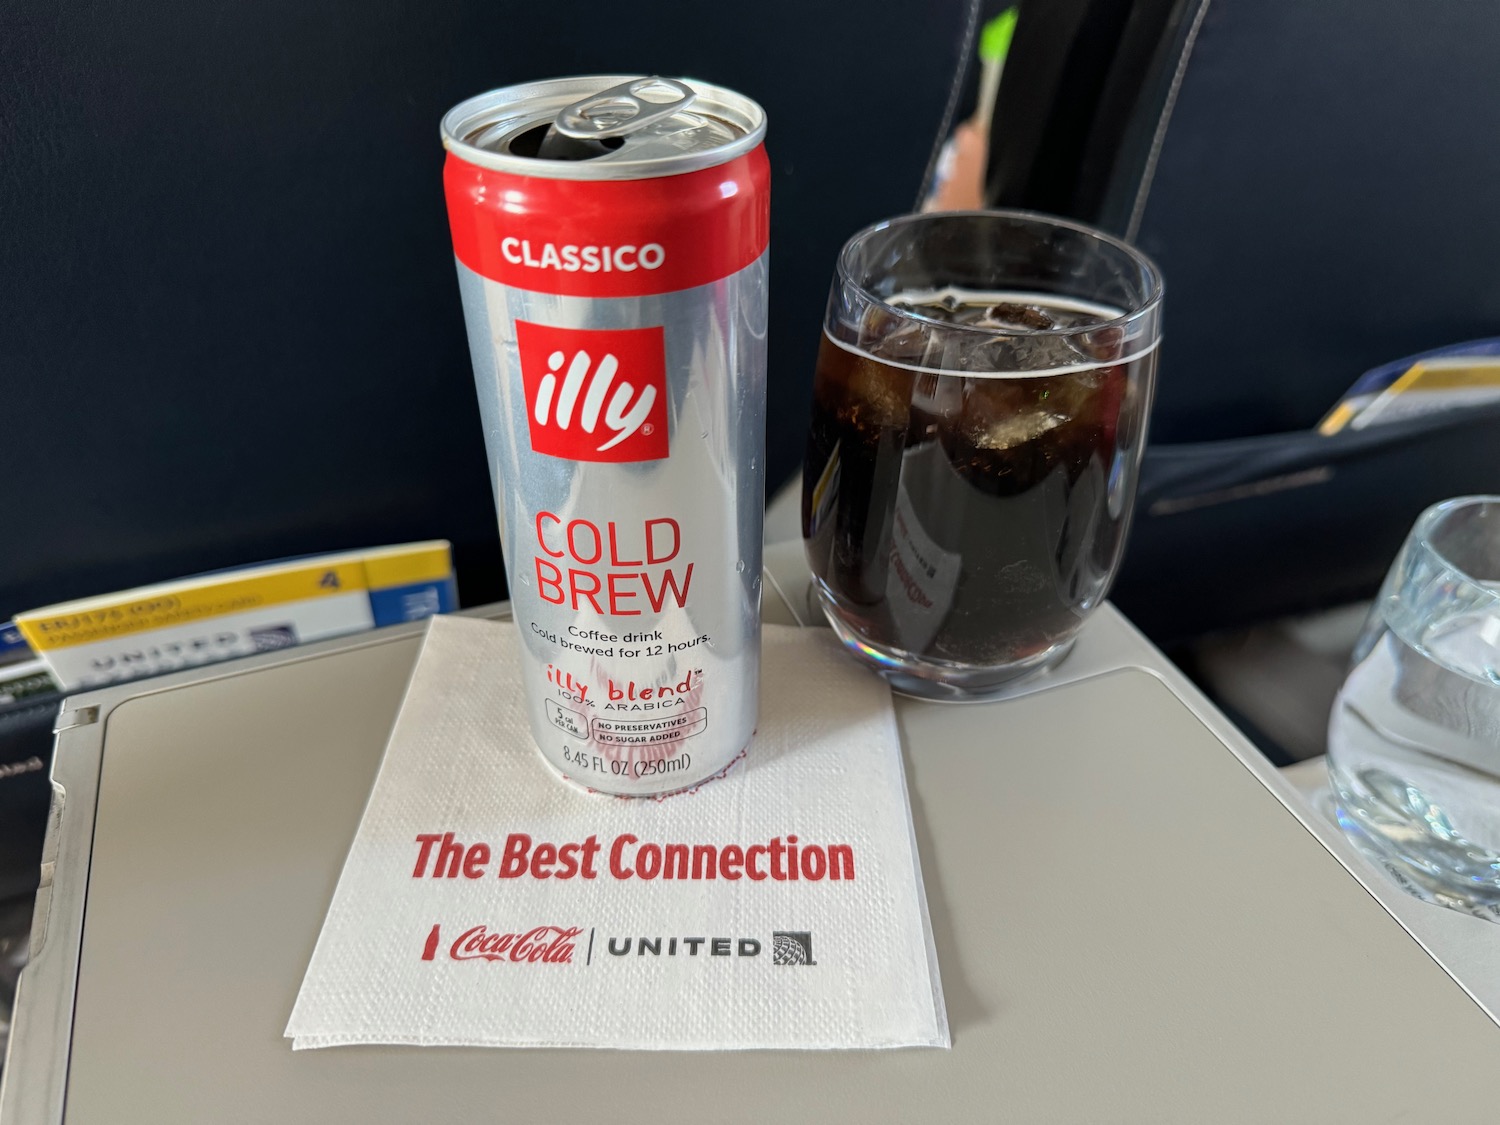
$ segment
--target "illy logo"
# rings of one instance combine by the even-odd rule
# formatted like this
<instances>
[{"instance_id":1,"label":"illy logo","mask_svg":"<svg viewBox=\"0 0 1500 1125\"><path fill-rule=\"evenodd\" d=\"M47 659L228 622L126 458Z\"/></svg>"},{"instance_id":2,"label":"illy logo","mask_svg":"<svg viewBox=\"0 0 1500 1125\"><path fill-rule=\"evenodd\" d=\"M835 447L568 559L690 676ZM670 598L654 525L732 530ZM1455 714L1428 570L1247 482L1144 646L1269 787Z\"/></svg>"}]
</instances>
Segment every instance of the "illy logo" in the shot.
<instances>
[{"instance_id":1,"label":"illy logo","mask_svg":"<svg viewBox=\"0 0 1500 1125\"><path fill-rule=\"evenodd\" d=\"M543 454L578 461L626 462L662 459L668 456L666 375L662 327L598 330L561 328L517 320L516 332L532 450Z\"/></svg>"}]
</instances>

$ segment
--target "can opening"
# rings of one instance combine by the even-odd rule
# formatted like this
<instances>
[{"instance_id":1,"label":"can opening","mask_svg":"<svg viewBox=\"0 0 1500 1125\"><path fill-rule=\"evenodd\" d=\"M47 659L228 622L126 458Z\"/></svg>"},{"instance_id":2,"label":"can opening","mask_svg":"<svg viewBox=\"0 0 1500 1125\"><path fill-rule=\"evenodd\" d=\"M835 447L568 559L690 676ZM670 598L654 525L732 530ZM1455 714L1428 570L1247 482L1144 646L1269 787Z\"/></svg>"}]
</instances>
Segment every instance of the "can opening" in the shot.
<instances>
[{"instance_id":1,"label":"can opening","mask_svg":"<svg viewBox=\"0 0 1500 1125\"><path fill-rule=\"evenodd\" d=\"M584 140L567 136L557 131L553 122L543 122L523 131L510 139L506 146L507 150L514 155L530 158L577 161L591 159L619 149L625 142L625 138L620 136Z\"/></svg>"}]
</instances>

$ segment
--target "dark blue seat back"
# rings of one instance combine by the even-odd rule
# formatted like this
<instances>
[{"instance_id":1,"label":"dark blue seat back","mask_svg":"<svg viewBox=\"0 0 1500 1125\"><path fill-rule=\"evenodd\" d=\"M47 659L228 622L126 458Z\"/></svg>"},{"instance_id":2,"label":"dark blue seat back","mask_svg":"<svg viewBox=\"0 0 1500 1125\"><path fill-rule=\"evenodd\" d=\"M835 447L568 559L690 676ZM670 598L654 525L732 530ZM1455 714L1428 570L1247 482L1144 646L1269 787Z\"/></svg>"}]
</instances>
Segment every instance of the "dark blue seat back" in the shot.
<instances>
[{"instance_id":1,"label":"dark blue seat back","mask_svg":"<svg viewBox=\"0 0 1500 1125\"><path fill-rule=\"evenodd\" d=\"M1481 415L1328 439L1309 432L1364 370L1426 349L1500 334L1500 216L1492 186L1500 175L1500 69L1494 62L1500 7L1455 0L1403 5L1395 0L1057 0L1023 9L997 112L990 175L991 199L1092 220L1133 240L1158 261L1166 278L1165 341L1137 521L1115 599L1162 641L1370 595L1420 508L1446 495L1500 490L1500 421Z\"/></svg>"}]
</instances>

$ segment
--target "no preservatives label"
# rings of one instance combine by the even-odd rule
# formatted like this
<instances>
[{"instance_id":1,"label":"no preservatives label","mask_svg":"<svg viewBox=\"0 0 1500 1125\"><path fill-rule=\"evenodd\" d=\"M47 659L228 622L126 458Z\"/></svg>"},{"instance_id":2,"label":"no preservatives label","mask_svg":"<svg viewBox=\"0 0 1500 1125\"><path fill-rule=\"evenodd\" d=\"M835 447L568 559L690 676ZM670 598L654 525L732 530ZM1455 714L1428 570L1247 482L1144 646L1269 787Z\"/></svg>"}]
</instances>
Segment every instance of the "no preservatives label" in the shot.
<instances>
[{"instance_id":1,"label":"no preservatives label","mask_svg":"<svg viewBox=\"0 0 1500 1125\"><path fill-rule=\"evenodd\" d=\"M702 732L707 727L707 708L699 707L679 714L638 721L602 719L591 719L586 715L549 699L547 706L548 717L554 725L576 738L585 739L592 735L595 742L604 747L614 746L625 747L677 742Z\"/></svg>"}]
</instances>

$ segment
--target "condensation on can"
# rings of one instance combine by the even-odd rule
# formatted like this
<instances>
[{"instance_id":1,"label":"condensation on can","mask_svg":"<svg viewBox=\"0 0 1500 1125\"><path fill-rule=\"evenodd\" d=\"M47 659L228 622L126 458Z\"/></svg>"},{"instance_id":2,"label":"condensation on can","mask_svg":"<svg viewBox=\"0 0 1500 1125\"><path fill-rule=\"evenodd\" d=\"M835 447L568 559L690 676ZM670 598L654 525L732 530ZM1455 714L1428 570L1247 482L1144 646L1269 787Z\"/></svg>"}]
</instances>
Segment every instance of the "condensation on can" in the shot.
<instances>
[{"instance_id":1,"label":"condensation on can","mask_svg":"<svg viewBox=\"0 0 1500 1125\"><path fill-rule=\"evenodd\" d=\"M626 83L649 104L655 80L610 76L559 80L494 91L461 104L444 117L445 189L516 625L530 727L543 757L565 777L593 790L624 795L658 795L692 787L730 768L750 745L758 704L769 172L762 142L766 118L756 103L723 88L687 81L693 98L586 160L549 160L527 155L562 111Z\"/></svg>"}]
</instances>

